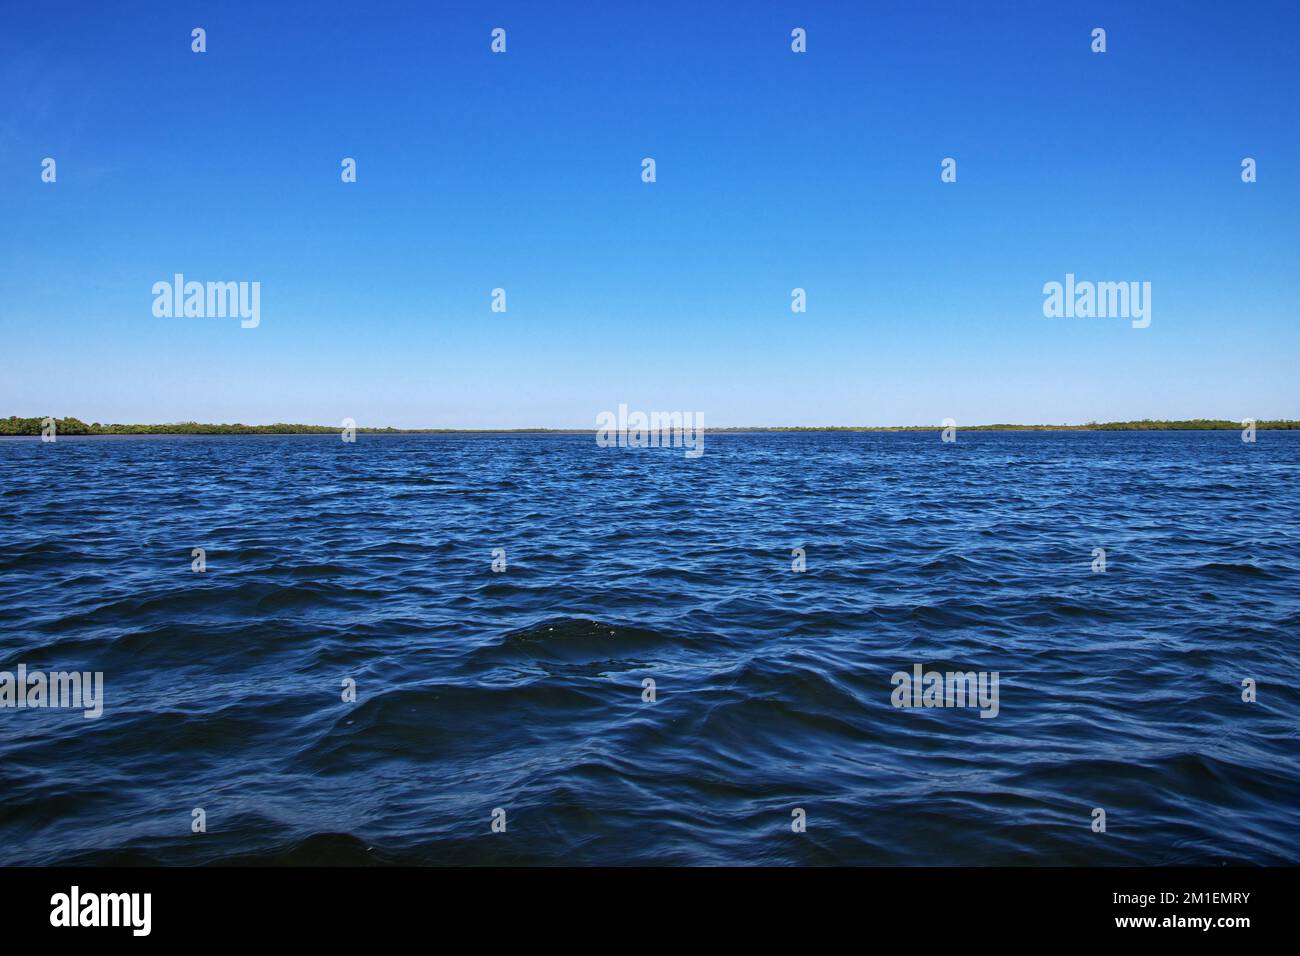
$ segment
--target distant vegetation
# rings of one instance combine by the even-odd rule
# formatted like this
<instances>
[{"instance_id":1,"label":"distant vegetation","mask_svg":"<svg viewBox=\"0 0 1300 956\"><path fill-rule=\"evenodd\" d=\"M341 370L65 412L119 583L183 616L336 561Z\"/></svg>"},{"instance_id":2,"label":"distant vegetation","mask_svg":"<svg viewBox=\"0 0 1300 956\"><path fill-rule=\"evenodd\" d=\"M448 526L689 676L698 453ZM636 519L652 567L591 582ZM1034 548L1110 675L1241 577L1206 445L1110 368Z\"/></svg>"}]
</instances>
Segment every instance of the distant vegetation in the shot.
<instances>
[{"instance_id":1,"label":"distant vegetation","mask_svg":"<svg viewBox=\"0 0 1300 956\"><path fill-rule=\"evenodd\" d=\"M1133 431L1156 430L1239 430L1243 427L1241 421L1196 419L1192 420L1144 420L1102 423L1092 422L1083 425L1021 424L1008 423L958 426L958 430L971 431ZM710 429L714 431L752 430L761 431L858 431L873 432L938 430L941 426L936 424L920 426L852 426L796 427L781 427L754 429ZM1255 422L1256 430L1289 430L1300 429L1300 420L1259 420Z\"/></svg>"},{"instance_id":2,"label":"distant vegetation","mask_svg":"<svg viewBox=\"0 0 1300 956\"><path fill-rule=\"evenodd\" d=\"M157 424L88 424L76 418L55 418L57 435L164 435L336 434L341 432L341 426L310 425L281 423L266 425L179 423ZM1145 420L1082 425L1041 425L995 424L959 426L959 430L974 431L1108 431L1177 430L1238 430L1243 428L1240 421L1198 419L1174 421ZM930 431L940 429L940 424L919 426L853 426L714 428L707 431L720 432L768 431L775 432L848 431L857 432ZM40 436L44 419L12 417L0 420L0 436ZM357 427L356 432L370 434L416 434L469 432L473 429L406 429ZM1255 423L1258 430L1292 430L1300 428L1300 420L1262 420ZM597 431L593 429L491 429L485 431L528 433L583 433Z\"/></svg>"},{"instance_id":3,"label":"distant vegetation","mask_svg":"<svg viewBox=\"0 0 1300 956\"><path fill-rule=\"evenodd\" d=\"M222 424L208 424L189 422L158 424L102 424L97 422L88 424L74 417L54 418L57 435L110 435L185 434L204 435L291 434L339 434L342 426L332 426L279 423L268 425ZM44 418L22 418L13 416L0 420L0 436L27 435L40 435ZM387 433L456 431L453 429L431 429L409 430L386 428L358 428L357 433Z\"/></svg>"}]
</instances>

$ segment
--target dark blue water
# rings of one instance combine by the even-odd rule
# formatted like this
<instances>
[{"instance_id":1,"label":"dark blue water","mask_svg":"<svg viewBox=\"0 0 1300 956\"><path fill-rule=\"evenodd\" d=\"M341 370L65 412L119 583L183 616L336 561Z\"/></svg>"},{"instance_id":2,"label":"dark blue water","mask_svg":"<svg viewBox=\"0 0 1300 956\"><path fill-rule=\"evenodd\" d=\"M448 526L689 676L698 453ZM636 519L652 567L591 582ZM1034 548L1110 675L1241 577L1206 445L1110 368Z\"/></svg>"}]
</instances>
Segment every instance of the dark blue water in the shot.
<instances>
[{"instance_id":1,"label":"dark blue water","mask_svg":"<svg viewBox=\"0 0 1300 956\"><path fill-rule=\"evenodd\" d=\"M1300 653L1300 433L1261 432L1252 446L1235 433L963 433L949 446L936 433L708 435L705 456L690 461L678 450L599 448L590 436L549 436L261 437L0 440L0 669L103 671L105 703L98 721L71 710L0 709L0 863L225 861L606 864L1138 864L1300 861ZM969 708L895 709L891 674L923 668L1000 673L1000 708L994 719ZM1242 702L1242 678L1258 681L1258 701ZM206 573L190 570L194 547L207 549ZM207 833L191 833L193 809L206 811ZM1107 811L1107 832L1092 832L1093 808ZM806 549L807 571L791 571L794 547ZM1095 547L1107 549L1106 573L1092 572ZM807 832L791 832L793 809L806 811ZM491 832L493 809L505 809L506 832ZM492 571L494 548L506 549L506 572ZM341 700L345 678L356 680L357 702ZM644 679L655 680L657 700L642 701Z\"/></svg>"}]
</instances>

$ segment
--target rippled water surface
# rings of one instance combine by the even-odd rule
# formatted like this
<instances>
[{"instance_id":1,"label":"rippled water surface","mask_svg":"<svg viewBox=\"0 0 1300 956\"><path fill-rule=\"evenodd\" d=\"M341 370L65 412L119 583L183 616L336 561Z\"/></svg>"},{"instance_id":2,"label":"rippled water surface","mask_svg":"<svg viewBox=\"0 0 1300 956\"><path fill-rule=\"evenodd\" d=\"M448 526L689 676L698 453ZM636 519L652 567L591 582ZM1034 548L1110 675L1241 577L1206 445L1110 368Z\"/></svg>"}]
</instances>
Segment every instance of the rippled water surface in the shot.
<instances>
[{"instance_id":1,"label":"rippled water surface","mask_svg":"<svg viewBox=\"0 0 1300 956\"><path fill-rule=\"evenodd\" d=\"M1299 862L1300 433L1262 432L1253 446L1234 433L964 433L950 446L933 434L709 434L702 459L671 449L607 449L580 435L282 437L0 439L0 669L103 671L106 709L98 721L69 710L0 709L0 862L337 862L595 864L1110 864ZM924 669L999 672L1000 710L893 708L891 674ZM208 833L190 833L193 808L205 809ZM1242 678L1258 681L1258 701L1242 702ZM190 570L194 547L207 549L206 573ZM792 548L805 548L807 571L792 572ZM491 833L493 809L506 810L506 833ZM807 832L791 832L793 809L806 810ZM1107 549L1107 572L1092 572L1095 547ZM1090 830L1096 807L1107 811L1107 833ZM344 679L356 680L357 702L341 700ZM506 549L506 571L493 573L493 549Z\"/></svg>"}]
</instances>

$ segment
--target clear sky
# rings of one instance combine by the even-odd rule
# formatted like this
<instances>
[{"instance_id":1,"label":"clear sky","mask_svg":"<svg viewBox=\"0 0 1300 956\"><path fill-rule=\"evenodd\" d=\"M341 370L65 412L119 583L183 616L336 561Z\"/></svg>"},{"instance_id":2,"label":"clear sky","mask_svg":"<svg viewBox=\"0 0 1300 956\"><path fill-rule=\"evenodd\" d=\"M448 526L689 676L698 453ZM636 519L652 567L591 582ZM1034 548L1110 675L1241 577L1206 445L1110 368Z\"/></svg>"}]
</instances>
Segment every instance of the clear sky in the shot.
<instances>
[{"instance_id":1,"label":"clear sky","mask_svg":"<svg viewBox=\"0 0 1300 956\"><path fill-rule=\"evenodd\" d=\"M0 30L0 415L70 415L97 422L222 421L461 427L592 427L602 409L701 411L709 425L1073 422L1151 417L1300 418L1300 70L1298 5L1290 2L992 3L636 2L89 2L5 4ZM1042 286L1072 273L1083 279L1152 283L1150 328L1119 319L1044 318ZM180 271L189 279L261 282L261 321L154 317L152 285ZM1241 183L1242 157L1258 160L1258 183ZM491 28L507 29L507 53L489 51ZM942 158L958 160L958 182L940 183ZM341 158L356 158L358 182L340 182ZM191 28L206 28L208 52L191 53ZM807 29L807 54L790 51L792 28ZM792 288L807 289L807 313L790 312ZM1107 53L1091 53L1091 29L1107 29ZM506 289L508 312L490 311L492 288ZM641 182L642 158L657 160L657 183ZM41 182L42 158L56 158L57 182Z\"/></svg>"}]
</instances>

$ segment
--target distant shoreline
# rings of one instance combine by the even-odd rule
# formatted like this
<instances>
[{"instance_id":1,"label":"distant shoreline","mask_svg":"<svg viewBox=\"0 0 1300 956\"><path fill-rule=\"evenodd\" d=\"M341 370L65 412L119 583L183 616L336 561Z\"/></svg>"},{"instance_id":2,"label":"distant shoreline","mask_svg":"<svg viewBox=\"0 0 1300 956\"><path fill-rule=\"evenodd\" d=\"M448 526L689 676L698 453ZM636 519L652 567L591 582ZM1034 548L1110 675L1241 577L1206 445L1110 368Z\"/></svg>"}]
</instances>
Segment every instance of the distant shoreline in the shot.
<instances>
[{"instance_id":1,"label":"distant shoreline","mask_svg":"<svg viewBox=\"0 0 1300 956\"><path fill-rule=\"evenodd\" d=\"M55 418L55 434L61 436L163 435L302 435L339 434L343 427L280 423L268 425L181 423L155 424L88 424L76 418ZM1009 424L956 425L958 431L1052 431L1085 432L1107 431L1242 430L1243 422L1226 420L1136 420L1123 422L1089 423L1083 425ZM940 431L944 425L938 423L931 425L889 426L770 426L705 428L709 433L761 433L850 432L872 433ZM495 429L453 428L418 428L412 429L356 427L355 433L376 435L457 434L595 434L599 429L529 428ZM0 438L41 436L44 419L11 417L0 420ZM1259 420L1254 423L1256 430L1300 430L1299 420Z\"/></svg>"}]
</instances>

